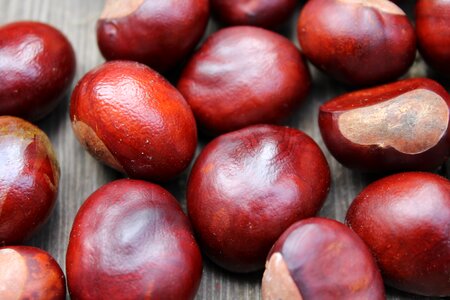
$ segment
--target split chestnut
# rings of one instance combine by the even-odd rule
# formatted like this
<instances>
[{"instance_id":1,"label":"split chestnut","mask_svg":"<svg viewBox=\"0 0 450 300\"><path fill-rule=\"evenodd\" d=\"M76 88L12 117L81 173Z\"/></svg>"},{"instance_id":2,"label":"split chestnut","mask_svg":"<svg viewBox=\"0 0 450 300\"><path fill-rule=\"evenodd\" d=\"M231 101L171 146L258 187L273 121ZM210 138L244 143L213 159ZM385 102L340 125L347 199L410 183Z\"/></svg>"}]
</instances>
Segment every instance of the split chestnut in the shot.
<instances>
[{"instance_id":1,"label":"split chestnut","mask_svg":"<svg viewBox=\"0 0 450 300\"><path fill-rule=\"evenodd\" d=\"M154 184L138 180L123 179L106 184L91 195L81 207L74 221L69 242L66 259L67 278L71 299L95 300L104 299L164 299L173 300L194 298L200 282L202 271L202 260L200 252L191 231L189 221L174 197L164 189Z\"/></svg>"},{"instance_id":2,"label":"split chestnut","mask_svg":"<svg viewBox=\"0 0 450 300\"><path fill-rule=\"evenodd\" d=\"M196 162L190 175L187 188L187 203L189 215L201 246L210 259L225 269L236 272L250 272L262 269L268 253L273 244L286 228L297 221L317 214L324 202L330 186L330 171L325 157L315 142L305 134L295 129L268 125L257 125L223 135L215 139L205 147Z\"/></svg>"},{"instance_id":3,"label":"split chestnut","mask_svg":"<svg viewBox=\"0 0 450 300\"><path fill-rule=\"evenodd\" d=\"M369 89L354 92L340 96L320 106L319 125L324 141L330 151L338 161L349 168L372 172L394 171L401 170L434 170L446 161L450 153L450 97L444 88L434 81L422 78L423 79L410 79Z\"/></svg>"}]
</instances>

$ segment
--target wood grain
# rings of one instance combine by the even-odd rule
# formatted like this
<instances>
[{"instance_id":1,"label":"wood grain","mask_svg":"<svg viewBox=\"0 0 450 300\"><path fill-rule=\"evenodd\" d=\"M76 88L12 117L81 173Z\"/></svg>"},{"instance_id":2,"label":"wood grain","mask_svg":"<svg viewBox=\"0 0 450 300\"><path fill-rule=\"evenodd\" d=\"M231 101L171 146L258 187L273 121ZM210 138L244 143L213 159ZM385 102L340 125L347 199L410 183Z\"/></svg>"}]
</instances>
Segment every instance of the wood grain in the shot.
<instances>
[{"instance_id":1,"label":"wood grain","mask_svg":"<svg viewBox=\"0 0 450 300\"><path fill-rule=\"evenodd\" d=\"M121 177L121 175L100 164L84 151L76 140L72 132L68 115L68 107L69 97L48 117L37 124L48 134L54 145L61 165L62 175L57 205L49 221L34 238L27 243L49 251L64 268L65 262L65 254L70 230L75 214L86 197L103 184ZM95 36L95 23L102 9L103 0L0 0L0 24L20 20L40 20L54 25L66 34L74 46L77 54L77 74L75 83L85 73L103 61L97 47ZM320 104L333 97L350 90L328 78L311 66L314 82L314 87L305 103L294 115L288 125L301 129L313 137L325 152L332 171L333 185L325 205L319 215L343 221L347 208L354 197L370 182L378 178L348 170L340 165L327 151L320 136L317 124L317 114ZM259 299L261 274L237 275L221 270L205 259L204 272L197 299ZM419 56L406 77L428 76L438 80L449 90L450 84L429 71ZM185 209L184 193L187 171L178 180L165 185L177 198ZM292 19L280 32L296 42L295 21L297 16ZM432 299L409 295L388 288L388 299ZM411 17L413 1L405 1L405 9ZM208 33L214 32L219 27L212 20L208 27ZM449 162L439 172L449 178ZM207 140L202 139L197 153ZM176 81L176 74L170 78Z\"/></svg>"}]
</instances>

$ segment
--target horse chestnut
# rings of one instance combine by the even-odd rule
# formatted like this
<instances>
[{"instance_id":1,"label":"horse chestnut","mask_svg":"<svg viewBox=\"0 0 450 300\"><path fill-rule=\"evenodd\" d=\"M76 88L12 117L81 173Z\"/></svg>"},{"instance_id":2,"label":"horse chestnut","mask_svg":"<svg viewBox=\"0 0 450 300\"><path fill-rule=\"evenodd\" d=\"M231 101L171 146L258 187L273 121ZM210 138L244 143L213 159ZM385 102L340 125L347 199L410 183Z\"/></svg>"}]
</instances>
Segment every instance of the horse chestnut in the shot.
<instances>
[{"instance_id":1,"label":"horse chestnut","mask_svg":"<svg viewBox=\"0 0 450 300\"><path fill-rule=\"evenodd\" d=\"M259 28L244 26L237 26L220 30L209 37L189 62L183 72L178 85L179 90L186 98L192 109L200 127L209 133L214 135L239 129L250 125L262 123L276 123L288 116L307 94L310 84L310 76L307 67L303 61L300 53L290 41L279 34Z\"/></svg>"},{"instance_id":2,"label":"horse chestnut","mask_svg":"<svg viewBox=\"0 0 450 300\"><path fill-rule=\"evenodd\" d=\"M450 296L450 286L449 282L450 268L450 181L442 177L429 173L412 172L393 175L374 182L363 190L356 198L348 210L346 221L351 228L361 237L371 250L377 261L386 283L407 292L430 296Z\"/></svg>"},{"instance_id":3,"label":"horse chestnut","mask_svg":"<svg viewBox=\"0 0 450 300\"><path fill-rule=\"evenodd\" d=\"M202 248L212 261L224 268L236 272L251 272L263 268L266 257L272 245L285 229L298 220L313 216L319 211L328 193L330 182L330 172L326 159L318 146L310 137L298 130L270 125L257 125L223 135L215 139L205 147L195 163L190 175L187 187L187 205L190 218Z\"/></svg>"},{"instance_id":4,"label":"horse chestnut","mask_svg":"<svg viewBox=\"0 0 450 300\"><path fill-rule=\"evenodd\" d=\"M113 61L104 64L87 73L76 86L71 98L70 115L74 132L80 142L94 157L113 168L126 173L130 177L162 181L170 180L184 170L190 162L195 152L197 141L197 136L195 120L189 107L181 94L160 75L146 66L135 62Z\"/></svg>"},{"instance_id":5,"label":"horse chestnut","mask_svg":"<svg viewBox=\"0 0 450 300\"><path fill-rule=\"evenodd\" d=\"M274 245L268 257L262 283L262 300L351 299L365 299L369 300L385 299L383 282L376 264L369 250L362 240L351 229L336 221L323 218L311 218L295 223L285 231Z\"/></svg>"},{"instance_id":6,"label":"horse chestnut","mask_svg":"<svg viewBox=\"0 0 450 300\"><path fill-rule=\"evenodd\" d=\"M103 56L108 60L131 60L143 63L160 72L169 71L182 61L194 48L205 32L209 17L209 0L107 0L102 14L97 23L97 42Z\"/></svg>"},{"instance_id":7,"label":"horse chestnut","mask_svg":"<svg viewBox=\"0 0 450 300\"><path fill-rule=\"evenodd\" d=\"M51 143L46 134L34 125L16 117L0 116L0 159L2 166L0 170L0 245L21 243L33 233L47 220L54 206L56 200L60 173L58 164Z\"/></svg>"},{"instance_id":8,"label":"horse chestnut","mask_svg":"<svg viewBox=\"0 0 450 300\"><path fill-rule=\"evenodd\" d=\"M16 22L0 27L0 115L15 115L33 121L40 119L50 113L62 99L71 84L74 77L76 64L74 51L70 43L62 33L52 26L37 22Z\"/></svg>"},{"instance_id":9,"label":"horse chestnut","mask_svg":"<svg viewBox=\"0 0 450 300\"><path fill-rule=\"evenodd\" d=\"M336 79L350 85L370 85L393 80L406 72L414 61L416 50L414 29L404 12L397 5L387 0L310 0L305 4L298 21L298 37L303 53L313 64Z\"/></svg>"},{"instance_id":10,"label":"horse chestnut","mask_svg":"<svg viewBox=\"0 0 450 300\"><path fill-rule=\"evenodd\" d=\"M423 170L432 170L444 163L450 154L450 97L444 88L434 81L423 78L405 80L377 87L354 92L340 96L320 106L319 121L320 129L325 143L332 154L343 164L347 167L367 171Z\"/></svg>"},{"instance_id":11,"label":"horse chestnut","mask_svg":"<svg viewBox=\"0 0 450 300\"><path fill-rule=\"evenodd\" d=\"M137 180L123 179L106 184L91 195L81 207L74 221L67 250L66 265L69 290L71 299L193 299L200 282L202 271L202 260L200 252L191 231L189 221L174 197L157 185Z\"/></svg>"}]
</instances>

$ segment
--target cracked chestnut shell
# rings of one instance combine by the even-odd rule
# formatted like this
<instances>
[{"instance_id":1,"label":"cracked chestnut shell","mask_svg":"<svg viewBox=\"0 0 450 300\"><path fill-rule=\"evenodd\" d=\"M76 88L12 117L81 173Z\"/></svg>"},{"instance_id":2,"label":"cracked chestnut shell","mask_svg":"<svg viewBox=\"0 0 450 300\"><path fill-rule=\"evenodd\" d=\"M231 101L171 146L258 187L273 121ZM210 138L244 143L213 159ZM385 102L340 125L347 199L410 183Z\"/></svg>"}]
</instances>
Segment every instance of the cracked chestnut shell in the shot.
<instances>
[{"instance_id":1,"label":"cracked chestnut shell","mask_svg":"<svg viewBox=\"0 0 450 300\"><path fill-rule=\"evenodd\" d=\"M175 299L193 299L199 286L202 272L202 260L200 252L191 231L191 227L188 219L173 196L160 186L139 180L122 179L108 183L93 193L84 203L75 218L70 236L66 259L67 276L70 295L72 299Z\"/></svg>"},{"instance_id":2,"label":"cracked chestnut shell","mask_svg":"<svg viewBox=\"0 0 450 300\"><path fill-rule=\"evenodd\" d=\"M204 33L209 19L209 0L107 0L101 16L97 23L97 41L101 52L107 60L131 60L143 63L160 72L169 71L175 67L192 52Z\"/></svg>"},{"instance_id":3,"label":"cracked chestnut shell","mask_svg":"<svg viewBox=\"0 0 450 300\"><path fill-rule=\"evenodd\" d=\"M444 88L434 81L423 78L411 79L345 94L331 100L320 107L319 120L320 130L325 143L335 158L344 165L350 168L373 172L405 170L434 170L446 161L450 153L450 117L450 97Z\"/></svg>"},{"instance_id":4,"label":"cracked chestnut shell","mask_svg":"<svg viewBox=\"0 0 450 300\"><path fill-rule=\"evenodd\" d=\"M323 218L310 218L296 223L289 227L280 237L274 245L267 259L265 272L262 281L262 300L307 300L312 299L329 300L340 299L357 300L361 299L374 300L381 300L385 299L383 282L376 264L369 250L362 240L350 229L337 221Z\"/></svg>"},{"instance_id":5,"label":"cracked chestnut shell","mask_svg":"<svg viewBox=\"0 0 450 300\"><path fill-rule=\"evenodd\" d=\"M0 248L0 267L2 271L0 273L0 299L35 299L64 300L66 297L66 287L64 274L60 267L50 254L38 248L25 246L10 246Z\"/></svg>"},{"instance_id":6,"label":"cracked chestnut shell","mask_svg":"<svg viewBox=\"0 0 450 300\"><path fill-rule=\"evenodd\" d=\"M304 55L317 67L337 80L350 85L371 85L383 82L389 82L399 77L407 71L414 61L416 50L415 32L413 27L405 13L395 3L385 0L310 0L305 4L298 21L298 38Z\"/></svg>"},{"instance_id":7,"label":"cracked chestnut shell","mask_svg":"<svg viewBox=\"0 0 450 300\"><path fill-rule=\"evenodd\" d=\"M38 22L23 21L6 24L0 28L0 115L14 115L32 121L41 119L51 112L64 97L73 80L76 66L74 50L65 36L57 29L49 25Z\"/></svg>"},{"instance_id":8,"label":"cracked chestnut shell","mask_svg":"<svg viewBox=\"0 0 450 300\"><path fill-rule=\"evenodd\" d=\"M363 190L352 203L347 213L346 222L362 239L372 251L381 270L385 283L394 287L411 293L429 296L450 296L449 276L450 272L450 180L431 173L410 172L393 175L374 182Z\"/></svg>"},{"instance_id":9,"label":"cracked chestnut shell","mask_svg":"<svg viewBox=\"0 0 450 300\"><path fill-rule=\"evenodd\" d=\"M228 270L235 272L250 272L262 269L268 253L273 244L286 228L297 221L317 214L324 202L330 186L330 171L326 160L321 150L311 138L299 130L271 125L256 125L223 135L215 139L205 147L195 163L189 178L187 188L187 205L190 218L202 249L213 262Z\"/></svg>"},{"instance_id":10,"label":"cracked chestnut shell","mask_svg":"<svg viewBox=\"0 0 450 300\"><path fill-rule=\"evenodd\" d=\"M146 66L135 62L121 61L114 61L105 63L87 73L79 82L74 90L71 98L70 115L74 132L79 141L95 158L109 166L134 178L162 181L170 180L183 171L189 164L194 154L197 142L197 134L195 120L189 107L182 95L168 82L160 75Z\"/></svg>"},{"instance_id":11,"label":"cracked chestnut shell","mask_svg":"<svg viewBox=\"0 0 450 300\"><path fill-rule=\"evenodd\" d=\"M0 161L2 166L0 170L0 245L19 244L32 235L48 218L53 209L57 196L60 172L59 167L52 145L46 134L37 127L23 119L7 116L0 116Z\"/></svg>"}]
</instances>

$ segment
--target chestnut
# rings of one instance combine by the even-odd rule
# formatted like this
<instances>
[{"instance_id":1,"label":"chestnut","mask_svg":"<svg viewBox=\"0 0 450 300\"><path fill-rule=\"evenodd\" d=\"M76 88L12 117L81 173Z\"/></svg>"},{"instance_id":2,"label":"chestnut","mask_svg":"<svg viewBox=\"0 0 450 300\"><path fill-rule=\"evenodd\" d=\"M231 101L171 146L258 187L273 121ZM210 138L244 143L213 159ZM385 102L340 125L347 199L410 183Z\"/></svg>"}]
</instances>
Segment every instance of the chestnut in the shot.
<instances>
[{"instance_id":1,"label":"chestnut","mask_svg":"<svg viewBox=\"0 0 450 300\"><path fill-rule=\"evenodd\" d=\"M100 18L97 23L97 42L103 56L108 60L133 60L147 65L160 72L170 71L189 55L204 34L209 18L209 0L107 0Z\"/></svg>"},{"instance_id":2,"label":"chestnut","mask_svg":"<svg viewBox=\"0 0 450 300\"><path fill-rule=\"evenodd\" d=\"M160 186L140 180L123 179L108 183L93 193L84 203L77 214L73 224L66 256L66 266L69 292L72 299L193 299L199 286L202 272L202 260L200 252L191 231L191 227L188 219L173 196Z\"/></svg>"},{"instance_id":3,"label":"chestnut","mask_svg":"<svg viewBox=\"0 0 450 300\"><path fill-rule=\"evenodd\" d=\"M246 26L236 26L220 30L210 36L188 63L182 74L177 87L191 106L200 128L209 134L215 135L243 128L249 125L264 123L278 123L288 116L299 103L305 98L310 86L310 75L298 49L286 38L278 34L261 28Z\"/></svg>"},{"instance_id":4,"label":"chestnut","mask_svg":"<svg viewBox=\"0 0 450 300\"><path fill-rule=\"evenodd\" d=\"M76 66L74 50L65 36L57 29L49 25L38 22L23 21L6 24L0 28L0 115L14 115L32 121L41 119L50 113L64 97L73 80Z\"/></svg>"},{"instance_id":5,"label":"chestnut","mask_svg":"<svg viewBox=\"0 0 450 300\"><path fill-rule=\"evenodd\" d=\"M316 215L322 206L328 193L330 182L330 173L328 164L321 150L311 138L299 130L271 125L256 125L217 137L204 148L194 165L189 178L187 188L187 205L190 218L202 249L211 260L223 268L235 272L250 272L262 269L269 250L278 237L292 224L299 220Z\"/></svg>"},{"instance_id":6,"label":"chestnut","mask_svg":"<svg viewBox=\"0 0 450 300\"><path fill-rule=\"evenodd\" d=\"M182 95L168 82L160 75L146 66L136 62L120 61L111 61L103 64L87 73L76 86L71 98L70 115L74 132L81 144L96 158L107 165L134 178L162 181L166 181L173 178L184 170L190 162L196 149L197 137L195 119L188 105Z\"/></svg>"},{"instance_id":7,"label":"chestnut","mask_svg":"<svg viewBox=\"0 0 450 300\"><path fill-rule=\"evenodd\" d=\"M311 218L297 222L289 227L281 236L274 245L268 257L262 281L262 300L351 299L364 299L368 300L385 299L383 282L378 268L369 250L362 240L351 230L343 224L333 220L322 218Z\"/></svg>"},{"instance_id":8,"label":"chestnut","mask_svg":"<svg viewBox=\"0 0 450 300\"><path fill-rule=\"evenodd\" d=\"M1 164L0 173L0 246L20 243L32 235L48 218L54 207L57 195L60 173L59 166L52 145L46 134L34 125L22 119L8 116L0 116L0 160Z\"/></svg>"},{"instance_id":9,"label":"chestnut","mask_svg":"<svg viewBox=\"0 0 450 300\"><path fill-rule=\"evenodd\" d=\"M235 1L223 0L211 0L211 8L217 18L222 22L229 25L249 25L267 28L273 28L287 21L291 15L292 15L297 4L297 0L239 0Z\"/></svg>"},{"instance_id":10,"label":"chestnut","mask_svg":"<svg viewBox=\"0 0 450 300\"><path fill-rule=\"evenodd\" d=\"M446 161L450 153L450 131L449 127L450 97L444 88L429 78L410 79L342 95L327 102L320 107L319 120L320 130L324 141L330 151L337 160L349 168L373 172L395 171L402 170L434 170Z\"/></svg>"},{"instance_id":11,"label":"chestnut","mask_svg":"<svg viewBox=\"0 0 450 300\"><path fill-rule=\"evenodd\" d=\"M304 55L317 67L337 80L350 85L372 85L393 80L399 77L407 71L414 61L416 50L415 33L412 25L403 11L393 2L386 0L309 0L303 8L298 21L298 38Z\"/></svg>"},{"instance_id":12,"label":"chestnut","mask_svg":"<svg viewBox=\"0 0 450 300\"><path fill-rule=\"evenodd\" d=\"M58 264L49 253L35 247L23 246L9 246L0 248L0 299L8 300L9 299L41 299L64 300L66 295L65 277L63 272Z\"/></svg>"},{"instance_id":13,"label":"chestnut","mask_svg":"<svg viewBox=\"0 0 450 300\"><path fill-rule=\"evenodd\" d=\"M449 276L450 272L450 181L435 174L416 172L409 172L392 175L377 181L368 186L358 195L349 208L346 218L347 223L363 240L371 250L377 261L386 283L401 290L416 294L431 296L450 296Z\"/></svg>"},{"instance_id":14,"label":"chestnut","mask_svg":"<svg viewBox=\"0 0 450 300\"><path fill-rule=\"evenodd\" d=\"M423 57L430 66L444 74L448 75L450 71L450 1L446 0L418 0L416 6L416 28L419 50Z\"/></svg>"}]
</instances>

